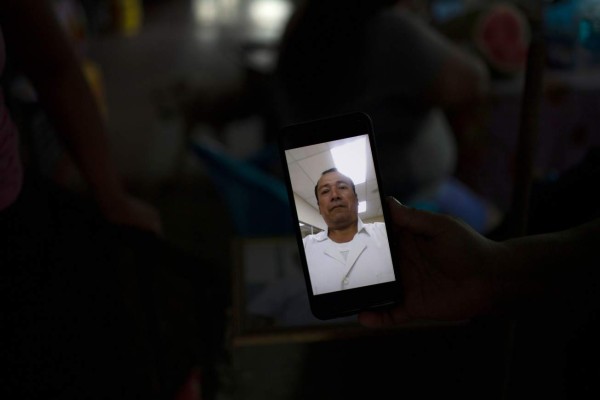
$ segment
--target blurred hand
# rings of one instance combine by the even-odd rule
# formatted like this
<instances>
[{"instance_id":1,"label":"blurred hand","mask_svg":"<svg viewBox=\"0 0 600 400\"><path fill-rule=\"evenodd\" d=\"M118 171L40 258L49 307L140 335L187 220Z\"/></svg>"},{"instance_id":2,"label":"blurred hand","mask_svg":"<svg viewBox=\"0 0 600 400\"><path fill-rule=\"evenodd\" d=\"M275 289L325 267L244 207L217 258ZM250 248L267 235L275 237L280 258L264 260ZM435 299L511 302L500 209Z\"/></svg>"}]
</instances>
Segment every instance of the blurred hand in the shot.
<instances>
[{"instance_id":1,"label":"blurred hand","mask_svg":"<svg viewBox=\"0 0 600 400\"><path fill-rule=\"evenodd\" d=\"M135 227L144 230L152 232L158 235L162 235L162 226L159 213L155 207L135 197L128 194L123 194L112 201L105 203L101 206L102 212L109 222L119 225L125 225Z\"/></svg>"},{"instance_id":2,"label":"blurred hand","mask_svg":"<svg viewBox=\"0 0 600 400\"><path fill-rule=\"evenodd\" d=\"M494 298L494 260L502 251L503 245L485 238L464 223L452 217L409 208L402 205L395 199L389 198L388 203L393 221L402 281L405 289L405 298L403 303L390 310L375 312L362 312L359 316L359 321L362 325L370 327L383 327L407 322L414 319L433 320L463 320L486 312L491 308Z\"/></svg>"}]
</instances>

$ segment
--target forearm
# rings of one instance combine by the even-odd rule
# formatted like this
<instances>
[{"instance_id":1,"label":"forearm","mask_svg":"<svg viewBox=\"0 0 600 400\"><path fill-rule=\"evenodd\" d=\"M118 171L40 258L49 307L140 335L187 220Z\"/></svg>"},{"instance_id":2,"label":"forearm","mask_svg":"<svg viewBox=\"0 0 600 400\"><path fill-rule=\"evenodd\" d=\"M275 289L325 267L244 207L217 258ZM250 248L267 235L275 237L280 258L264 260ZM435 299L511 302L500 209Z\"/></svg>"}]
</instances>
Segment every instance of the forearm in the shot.
<instances>
[{"instance_id":1,"label":"forearm","mask_svg":"<svg viewBox=\"0 0 600 400\"><path fill-rule=\"evenodd\" d=\"M540 304L551 298L558 298L566 294L582 290L588 284L590 279L597 278L596 267L599 263L600 233L600 218L586 224L567 230L548 234L528 236L509 240L501 243L501 251L495 264L498 291L497 296L498 302L504 306L524 306Z\"/></svg>"},{"instance_id":2,"label":"forearm","mask_svg":"<svg viewBox=\"0 0 600 400\"><path fill-rule=\"evenodd\" d=\"M518 275L523 271L534 277L551 276L555 274L564 274L570 271L576 270L578 266L586 264L591 260L599 260L598 251L600 247L600 218L584 224L567 230L553 233L529 236L508 240L503 243L511 249L514 256L511 264L507 266L507 276Z\"/></svg>"},{"instance_id":3,"label":"forearm","mask_svg":"<svg viewBox=\"0 0 600 400\"><path fill-rule=\"evenodd\" d=\"M103 206L117 196L123 193L122 185L112 158L104 121L98 106L78 64L74 63L53 76L44 78L35 84L41 102L58 134L76 163L82 175L98 202Z\"/></svg>"}]
</instances>

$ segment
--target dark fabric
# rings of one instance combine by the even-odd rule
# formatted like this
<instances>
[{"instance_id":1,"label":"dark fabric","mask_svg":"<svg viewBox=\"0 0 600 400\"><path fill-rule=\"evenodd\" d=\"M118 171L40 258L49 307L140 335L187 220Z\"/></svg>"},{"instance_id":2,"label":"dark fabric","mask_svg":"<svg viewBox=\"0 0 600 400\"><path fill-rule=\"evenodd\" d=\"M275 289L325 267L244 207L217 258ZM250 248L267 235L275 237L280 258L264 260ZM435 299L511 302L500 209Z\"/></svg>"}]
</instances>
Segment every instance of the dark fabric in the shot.
<instances>
[{"instance_id":1,"label":"dark fabric","mask_svg":"<svg viewBox=\"0 0 600 400\"><path fill-rule=\"evenodd\" d=\"M18 201L0 214L0 325L4 331L0 354L1 370L0 398L65 399L171 398L194 366L210 369L209 362L219 344L221 300L210 275L208 265L179 251L155 235L130 228L113 226L103 220L93 206L74 195L30 176Z\"/></svg>"}]
</instances>

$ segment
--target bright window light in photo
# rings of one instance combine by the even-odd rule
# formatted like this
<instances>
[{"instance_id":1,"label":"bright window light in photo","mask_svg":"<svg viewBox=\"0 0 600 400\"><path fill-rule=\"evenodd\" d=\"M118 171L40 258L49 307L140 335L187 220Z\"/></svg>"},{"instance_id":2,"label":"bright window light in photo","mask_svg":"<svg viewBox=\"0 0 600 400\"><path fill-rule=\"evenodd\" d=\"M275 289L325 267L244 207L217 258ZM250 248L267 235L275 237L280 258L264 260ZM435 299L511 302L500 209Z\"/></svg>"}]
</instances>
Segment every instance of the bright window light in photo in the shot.
<instances>
[{"instance_id":1,"label":"bright window light in photo","mask_svg":"<svg viewBox=\"0 0 600 400\"><path fill-rule=\"evenodd\" d=\"M366 181L367 164L366 143L366 137L362 137L349 143L344 144L331 149L331 154L335 165L338 170L352 179L355 185L363 183Z\"/></svg>"},{"instance_id":2,"label":"bright window light in photo","mask_svg":"<svg viewBox=\"0 0 600 400\"><path fill-rule=\"evenodd\" d=\"M360 201L358 205L358 213L362 213L366 211L367 209L367 202L365 201Z\"/></svg>"}]
</instances>

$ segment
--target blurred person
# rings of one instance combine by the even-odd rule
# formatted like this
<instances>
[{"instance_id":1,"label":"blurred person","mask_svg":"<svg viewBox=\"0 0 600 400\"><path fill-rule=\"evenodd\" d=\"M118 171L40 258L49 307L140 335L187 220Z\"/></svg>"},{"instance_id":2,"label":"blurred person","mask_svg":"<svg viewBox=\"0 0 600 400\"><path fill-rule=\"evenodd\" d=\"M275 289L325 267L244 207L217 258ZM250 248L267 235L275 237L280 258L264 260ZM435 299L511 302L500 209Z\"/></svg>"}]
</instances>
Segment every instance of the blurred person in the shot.
<instances>
[{"instance_id":1,"label":"blurred person","mask_svg":"<svg viewBox=\"0 0 600 400\"><path fill-rule=\"evenodd\" d=\"M208 358L215 350L221 309L209 264L182 253L163 240L160 216L154 207L128 193L111 157L105 124L97 103L84 77L78 56L57 20L49 1L31 0L0 0L0 72L9 63L27 76L49 118L88 186L92 201L52 182L30 166L36 162L25 146L2 93L0 93L0 322L4 332L0 361L3 373L0 397L33 399L156 398L175 392L191 369L197 367L202 353ZM199 328L199 314L211 323ZM159 332L159 327L165 328L169 333ZM207 385L211 385L208 368Z\"/></svg>"},{"instance_id":2,"label":"blurred person","mask_svg":"<svg viewBox=\"0 0 600 400\"><path fill-rule=\"evenodd\" d=\"M364 224L358 216L358 199L353 181L334 167L323 172L315 187L315 194L321 215L327 226L326 230L315 234L306 236L303 240L314 295L392 281L395 279L385 224L380 222Z\"/></svg>"},{"instance_id":3,"label":"blurred person","mask_svg":"<svg viewBox=\"0 0 600 400\"><path fill-rule=\"evenodd\" d=\"M41 103L79 168L98 206L109 221L133 226L159 233L161 229L159 215L153 207L128 194L112 160L104 121L93 94L83 75L81 65L71 44L57 21L53 11L47 1L15 1L8 0L0 2L0 25L3 35L2 39L3 66L6 61L5 55L15 59L11 61L28 76ZM12 121L4 101L2 101L2 153L3 167L0 173L0 209L4 209L16 201L22 186L24 174L20 159L17 129Z\"/></svg>"},{"instance_id":4,"label":"blurred person","mask_svg":"<svg viewBox=\"0 0 600 400\"><path fill-rule=\"evenodd\" d=\"M416 11L420 2L408 0L331 0L327 1L307 0L301 3L289 21L281 42L277 70L277 76L284 105L281 111L283 120L290 123L353 111L362 111L371 115L376 133L376 141L385 192L409 204L419 205L461 217L480 232L490 231L499 221L500 215L497 208L454 177L457 160L456 138L445 115L447 111L468 108L487 96L489 88L489 73L483 61L434 30Z\"/></svg>"}]
</instances>

